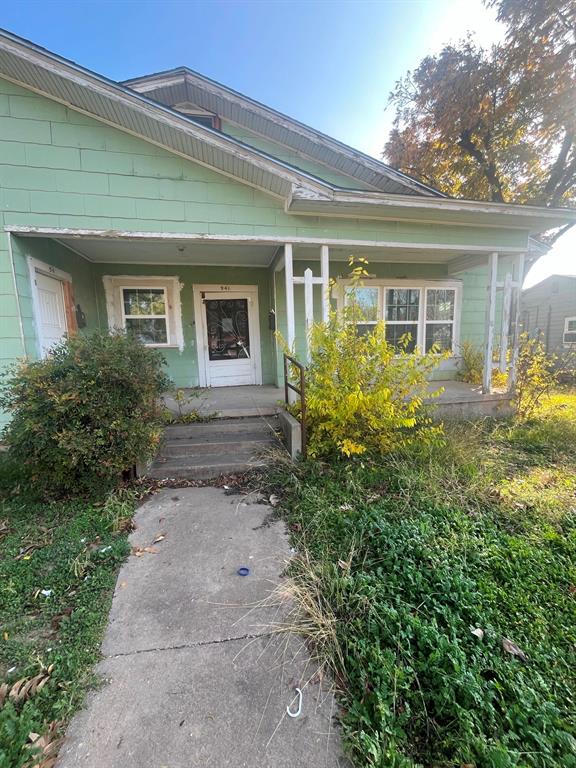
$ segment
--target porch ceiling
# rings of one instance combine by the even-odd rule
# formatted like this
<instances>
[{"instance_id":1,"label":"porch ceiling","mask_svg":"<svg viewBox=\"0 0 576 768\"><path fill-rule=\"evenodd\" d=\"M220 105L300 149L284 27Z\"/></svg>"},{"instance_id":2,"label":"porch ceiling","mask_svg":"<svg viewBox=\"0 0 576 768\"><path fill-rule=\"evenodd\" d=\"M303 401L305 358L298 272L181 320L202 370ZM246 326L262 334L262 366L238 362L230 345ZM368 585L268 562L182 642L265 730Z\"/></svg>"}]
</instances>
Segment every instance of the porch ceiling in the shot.
<instances>
[{"instance_id":1,"label":"porch ceiling","mask_svg":"<svg viewBox=\"0 0 576 768\"><path fill-rule=\"evenodd\" d=\"M375 242L354 240L337 241L320 238L258 236L127 232L106 230L78 230L17 226L5 228L19 238L44 237L59 243L89 261L96 263L122 264L226 266L266 268L281 262L285 242L293 243L293 258L297 261L319 261L322 244L328 244L331 262L348 262L350 256L365 257L369 263L449 264L449 268L459 268L463 262L484 263L490 252L497 250L501 256L514 255L525 250L517 246L458 245L454 244L426 243L415 245L411 243L379 241Z\"/></svg>"},{"instance_id":2,"label":"porch ceiling","mask_svg":"<svg viewBox=\"0 0 576 768\"><path fill-rule=\"evenodd\" d=\"M182 264L236 266L243 267L267 267L272 261L278 246L274 244L257 245L247 244L198 243L187 241L123 241L114 239L64 238L56 238L57 241L94 263L155 264L178 265Z\"/></svg>"},{"instance_id":3,"label":"porch ceiling","mask_svg":"<svg viewBox=\"0 0 576 768\"><path fill-rule=\"evenodd\" d=\"M182 264L248 267L267 267L273 263L279 244L193 242L189 240L142 241L82 237L78 238L57 237L56 241L94 263L155 264L178 265ZM410 249L378 248L367 246L330 246L330 259L335 262L348 262L349 256L364 257L371 263L391 262L426 263L446 263L466 253L464 247L461 252L430 247ZM294 246L294 259L298 261L319 261L321 248L315 244Z\"/></svg>"}]
</instances>

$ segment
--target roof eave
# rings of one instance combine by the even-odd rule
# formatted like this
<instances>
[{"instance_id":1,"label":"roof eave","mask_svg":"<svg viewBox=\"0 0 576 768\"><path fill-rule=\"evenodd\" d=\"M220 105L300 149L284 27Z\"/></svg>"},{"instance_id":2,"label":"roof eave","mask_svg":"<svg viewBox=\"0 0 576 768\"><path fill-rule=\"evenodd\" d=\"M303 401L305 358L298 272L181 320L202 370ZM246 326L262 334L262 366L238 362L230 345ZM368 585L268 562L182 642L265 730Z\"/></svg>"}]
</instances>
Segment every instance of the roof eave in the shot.
<instances>
[{"instance_id":1,"label":"roof eave","mask_svg":"<svg viewBox=\"0 0 576 768\"><path fill-rule=\"evenodd\" d=\"M407 196L342 192L335 190L330 199L301 194L299 190L294 190L287 206L287 212L304 215L372 219L395 219L434 223L455 224L466 226L484 226L522 229L533 235L571 223L576 223L576 210L546 208L454 199L422 198Z\"/></svg>"}]
</instances>

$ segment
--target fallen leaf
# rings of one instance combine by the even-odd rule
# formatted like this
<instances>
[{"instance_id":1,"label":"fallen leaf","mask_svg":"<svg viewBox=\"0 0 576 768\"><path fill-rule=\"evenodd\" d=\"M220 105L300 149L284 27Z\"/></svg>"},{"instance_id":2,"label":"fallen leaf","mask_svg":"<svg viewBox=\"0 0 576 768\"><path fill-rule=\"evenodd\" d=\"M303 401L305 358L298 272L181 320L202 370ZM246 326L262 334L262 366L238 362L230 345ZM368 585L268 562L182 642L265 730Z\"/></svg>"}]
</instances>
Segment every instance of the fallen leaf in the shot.
<instances>
[{"instance_id":1,"label":"fallen leaf","mask_svg":"<svg viewBox=\"0 0 576 768\"><path fill-rule=\"evenodd\" d=\"M9 638L9 633L6 631L4 631L3 636L4 641L7 641Z\"/></svg>"},{"instance_id":2,"label":"fallen leaf","mask_svg":"<svg viewBox=\"0 0 576 768\"><path fill-rule=\"evenodd\" d=\"M166 538L166 534L164 533L159 533L155 538L152 543L153 545L162 541Z\"/></svg>"},{"instance_id":3,"label":"fallen leaf","mask_svg":"<svg viewBox=\"0 0 576 768\"><path fill-rule=\"evenodd\" d=\"M480 627L473 629L472 628L471 633L474 635L479 639L482 640L484 636L484 632Z\"/></svg>"},{"instance_id":4,"label":"fallen leaf","mask_svg":"<svg viewBox=\"0 0 576 768\"><path fill-rule=\"evenodd\" d=\"M46 732L41 735L32 732L28 735L29 743L29 747L40 750L40 754L35 755L32 763L27 763L33 768L54 768L63 739L59 734L61 723L54 721L50 723Z\"/></svg>"},{"instance_id":5,"label":"fallen leaf","mask_svg":"<svg viewBox=\"0 0 576 768\"><path fill-rule=\"evenodd\" d=\"M124 582L121 582L119 586L121 587L119 588L123 588L127 586L127 582L126 581L122 581Z\"/></svg>"},{"instance_id":6,"label":"fallen leaf","mask_svg":"<svg viewBox=\"0 0 576 768\"><path fill-rule=\"evenodd\" d=\"M274 494L271 494L269 498L269 502L272 507L273 507L277 506L280 500L278 496Z\"/></svg>"},{"instance_id":7,"label":"fallen leaf","mask_svg":"<svg viewBox=\"0 0 576 768\"><path fill-rule=\"evenodd\" d=\"M507 652L514 656L517 656L521 661L526 662L528 661L526 654L520 649L517 645L507 638L503 637L501 641L503 649Z\"/></svg>"},{"instance_id":8,"label":"fallen leaf","mask_svg":"<svg viewBox=\"0 0 576 768\"><path fill-rule=\"evenodd\" d=\"M147 546L142 548L138 547L133 548L132 553L137 557L141 557L144 553L155 554L159 552L159 550L151 546Z\"/></svg>"}]
</instances>

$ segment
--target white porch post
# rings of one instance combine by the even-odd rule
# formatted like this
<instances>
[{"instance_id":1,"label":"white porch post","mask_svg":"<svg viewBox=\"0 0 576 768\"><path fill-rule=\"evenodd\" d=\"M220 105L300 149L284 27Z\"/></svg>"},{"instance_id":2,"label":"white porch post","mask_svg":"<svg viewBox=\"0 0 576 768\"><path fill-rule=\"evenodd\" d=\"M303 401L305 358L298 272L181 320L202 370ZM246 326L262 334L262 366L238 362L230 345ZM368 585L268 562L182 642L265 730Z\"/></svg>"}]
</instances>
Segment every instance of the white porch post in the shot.
<instances>
[{"instance_id":1,"label":"white porch post","mask_svg":"<svg viewBox=\"0 0 576 768\"><path fill-rule=\"evenodd\" d=\"M307 268L304 273L305 315L306 337L306 361L310 363L310 334L314 321L313 294L313 274L311 269Z\"/></svg>"},{"instance_id":2,"label":"white porch post","mask_svg":"<svg viewBox=\"0 0 576 768\"><path fill-rule=\"evenodd\" d=\"M329 247L326 245L321 245L321 268L322 290L322 318L324 323L328 322L330 309L330 297L329 293L330 289L329 274Z\"/></svg>"},{"instance_id":3,"label":"white porch post","mask_svg":"<svg viewBox=\"0 0 576 768\"><path fill-rule=\"evenodd\" d=\"M490 393L491 389L492 375L492 363L494 343L494 334L496 302L498 259L498 252L492 252L489 258L489 283L487 287L486 319L485 322L485 346L484 359L483 382L482 389L483 393Z\"/></svg>"},{"instance_id":4,"label":"white porch post","mask_svg":"<svg viewBox=\"0 0 576 768\"><path fill-rule=\"evenodd\" d=\"M286 302L287 330L287 342L290 349L293 351L295 339L295 323L294 300L293 262L293 248L292 244L285 244L284 249L285 282Z\"/></svg>"},{"instance_id":5,"label":"white porch post","mask_svg":"<svg viewBox=\"0 0 576 768\"><path fill-rule=\"evenodd\" d=\"M509 334L512 291L512 274L507 271L504 282L504 289L500 343L499 369L501 373L505 373L508 361L507 358Z\"/></svg>"},{"instance_id":6,"label":"white porch post","mask_svg":"<svg viewBox=\"0 0 576 768\"><path fill-rule=\"evenodd\" d=\"M517 369L519 352L520 330L520 321L521 303L522 287L524 279L525 257L525 253L519 254L517 265L515 269L515 296L512 326L512 352L510 369L508 381L508 387L509 391L513 391L516 381Z\"/></svg>"}]
</instances>

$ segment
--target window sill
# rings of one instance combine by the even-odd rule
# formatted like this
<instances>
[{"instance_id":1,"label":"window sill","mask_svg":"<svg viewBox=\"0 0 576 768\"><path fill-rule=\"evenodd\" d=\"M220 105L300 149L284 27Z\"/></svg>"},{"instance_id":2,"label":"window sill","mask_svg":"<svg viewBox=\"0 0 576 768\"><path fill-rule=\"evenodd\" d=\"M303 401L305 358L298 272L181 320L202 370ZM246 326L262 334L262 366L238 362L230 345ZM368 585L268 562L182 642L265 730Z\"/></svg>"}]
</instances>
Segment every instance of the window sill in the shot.
<instances>
[{"instance_id":1,"label":"window sill","mask_svg":"<svg viewBox=\"0 0 576 768\"><path fill-rule=\"evenodd\" d=\"M176 344L171 344L173 343L169 344L144 344L145 347L150 348L171 349L178 349L180 345Z\"/></svg>"}]
</instances>

